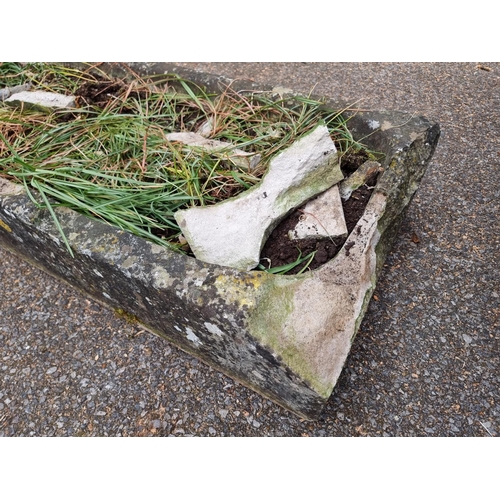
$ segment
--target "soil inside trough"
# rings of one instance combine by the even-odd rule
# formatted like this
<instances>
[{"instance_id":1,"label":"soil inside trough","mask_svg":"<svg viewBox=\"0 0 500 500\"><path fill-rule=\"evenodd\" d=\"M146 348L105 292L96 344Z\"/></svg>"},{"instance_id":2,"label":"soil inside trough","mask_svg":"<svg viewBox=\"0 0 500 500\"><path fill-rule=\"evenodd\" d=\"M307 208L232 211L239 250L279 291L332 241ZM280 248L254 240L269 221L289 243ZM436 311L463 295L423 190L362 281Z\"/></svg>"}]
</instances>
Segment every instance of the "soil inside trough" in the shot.
<instances>
[{"instance_id":1,"label":"soil inside trough","mask_svg":"<svg viewBox=\"0 0 500 500\"><path fill-rule=\"evenodd\" d=\"M261 264L267 267L277 267L293 263L301 256L305 256L315 251L314 256L308 266L308 270L314 270L334 257L340 250L348 237L317 239L291 240L288 236L289 231L293 230L303 214L300 207L285 218L274 230L265 244L261 254ZM353 192L350 198L342 203L348 234L350 234L363 214L372 192L372 188L376 183L376 179L368 185L364 185ZM364 155L354 155L342 167L345 177L351 173L367 159ZM301 271L306 264L302 263L284 274L295 274Z\"/></svg>"}]
</instances>

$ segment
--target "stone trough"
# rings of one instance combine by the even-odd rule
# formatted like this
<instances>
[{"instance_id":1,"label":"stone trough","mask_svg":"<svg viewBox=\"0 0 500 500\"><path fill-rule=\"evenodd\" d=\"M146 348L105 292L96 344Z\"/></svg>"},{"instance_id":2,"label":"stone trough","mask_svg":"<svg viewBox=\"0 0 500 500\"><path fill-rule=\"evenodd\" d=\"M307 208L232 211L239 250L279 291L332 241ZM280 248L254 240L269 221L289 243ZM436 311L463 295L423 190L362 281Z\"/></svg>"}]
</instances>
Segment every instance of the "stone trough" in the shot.
<instances>
[{"instance_id":1,"label":"stone trough","mask_svg":"<svg viewBox=\"0 0 500 500\"><path fill-rule=\"evenodd\" d=\"M0 178L0 245L114 310L120 309L133 316L150 331L163 337L241 383L306 419L316 419L332 393L373 292L379 275L409 203L416 191L437 145L440 132L439 125L423 117L388 111L345 111L352 136L371 149L383 153L382 169L364 213L337 255L318 269L295 276L275 275L260 271L243 271L230 267L206 263L148 242L127 232L88 218L68 209L56 208L59 221L70 243L74 256L70 255L48 210L36 206L21 187ZM174 72L216 92L229 81L222 77L189 71L164 64L131 64L135 72L143 75ZM264 91L272 95L284 90L260 86L248 81L232 82L232 89ZM337 110L346 108L344 103L328 100L325 107ZM114 66L109 69L119 74L120 66Z\"/></svg>"}]
</instances>

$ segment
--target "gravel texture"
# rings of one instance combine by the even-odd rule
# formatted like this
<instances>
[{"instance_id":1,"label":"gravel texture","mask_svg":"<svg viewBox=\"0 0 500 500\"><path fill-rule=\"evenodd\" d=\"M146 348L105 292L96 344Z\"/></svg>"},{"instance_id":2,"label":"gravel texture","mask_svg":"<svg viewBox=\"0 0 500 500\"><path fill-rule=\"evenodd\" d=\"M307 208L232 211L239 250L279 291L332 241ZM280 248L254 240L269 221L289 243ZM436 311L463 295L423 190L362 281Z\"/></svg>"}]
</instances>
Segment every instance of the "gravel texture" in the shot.
<instances>
[{"instance_id":1,"label":"gravel texture","mask_svg":"<svg viewBox=\"0 0 500 500\"><path fill-rule=\"evenodd\" d=\"M409 210L341 376L319 422L306 422L131 323L0 248L0 436L489 436L500 436L500 268L500 118L500 63L488 63L462 63L188 63L191 68L290 87L301 91L336 96L364 108L397 109L425 115L441 123L442 135L434 157Z\"/></svg>"}]
</instances>

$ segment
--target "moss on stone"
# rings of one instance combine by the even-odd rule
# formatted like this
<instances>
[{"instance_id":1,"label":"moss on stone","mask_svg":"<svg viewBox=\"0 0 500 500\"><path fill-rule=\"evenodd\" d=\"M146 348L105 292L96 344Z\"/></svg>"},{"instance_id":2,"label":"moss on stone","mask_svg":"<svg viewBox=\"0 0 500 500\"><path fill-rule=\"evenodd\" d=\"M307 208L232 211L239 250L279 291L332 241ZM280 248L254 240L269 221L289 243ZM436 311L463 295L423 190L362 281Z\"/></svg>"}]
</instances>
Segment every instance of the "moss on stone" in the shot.
<instances>
[{"instance_id":1,"label":"moss on stone","mask_svg":"<svg viewBox=\"0 0 500 500\"><path fill-rule=\"evenodd\" d=\"M136 315L135 315L120 308L118 308L114 310L115 315L123 319L128 323L134 324L139 322L139 320Z\"/></svg>"},{"instance_id":2,"label":"moss on stone","mask_svg":"<svg viewBox=\"0 0 500 500\"><path fill-rule=\"evenodd\" d=\"M266 293L262 295L256 308L249 314L248 325L249 333L264 347L269 350L276 359L298 376L321 396L327 398L331 391L332 387L327 387L318 379L310 365L309 361L302 350L295 343L294 338L297 333L290 323L290 319L295 308L295 302L296 290L304 279L312 279L306 276L282 277L277 276L269 282ZM286 329L287 335L283 334Z\"/></svg>"}]
</instances>

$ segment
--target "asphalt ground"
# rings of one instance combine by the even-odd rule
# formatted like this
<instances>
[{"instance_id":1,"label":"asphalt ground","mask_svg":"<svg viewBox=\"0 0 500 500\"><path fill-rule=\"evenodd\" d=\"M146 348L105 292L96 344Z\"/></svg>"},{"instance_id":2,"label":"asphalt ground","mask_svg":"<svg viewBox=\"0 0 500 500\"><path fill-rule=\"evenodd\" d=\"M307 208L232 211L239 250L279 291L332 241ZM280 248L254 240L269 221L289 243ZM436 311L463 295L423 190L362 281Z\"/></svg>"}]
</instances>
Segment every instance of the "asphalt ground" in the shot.
<instances>
[{"instance_id":1,"label":"asphalt ground","mask_svg":"<svg viewBox=\"0 0 500 500\"><path fill-rule=\"evenodd\" d=\"M188 63L191 68L329 95L371 109L395 109L424 115L441 123L441 140L399 233L337 385L319 421L308 423L103 307L0 248L0 436L476 436L500 435L500 270L500 119L500 63L455 63Z\"/></svg>"}]
</instances>

